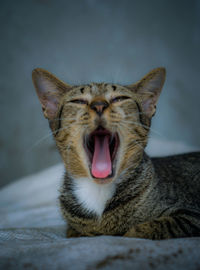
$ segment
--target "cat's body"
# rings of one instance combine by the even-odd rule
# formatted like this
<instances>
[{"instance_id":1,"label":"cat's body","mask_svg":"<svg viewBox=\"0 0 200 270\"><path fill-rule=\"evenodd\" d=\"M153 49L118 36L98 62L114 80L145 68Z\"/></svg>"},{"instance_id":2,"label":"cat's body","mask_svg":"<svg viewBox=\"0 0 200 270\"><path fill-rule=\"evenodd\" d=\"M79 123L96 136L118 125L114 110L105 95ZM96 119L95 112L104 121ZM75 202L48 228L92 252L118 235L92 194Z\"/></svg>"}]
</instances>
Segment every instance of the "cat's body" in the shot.
<instances>
[{"instance_id":1,"label":"cat's body","mask_svg":"<svg viewBox=\"0 0 200 270\"><path fill-rule=\"evenodd\" d=\"M76 189L82 188L75 185L73 180L66 174L60 198L61 208L64 216L68 221L70 227L68 230L68 236L81 236L101 235L123 235L154 239L161 239L168 238L200 235L200 173L199 166L200 152L169 157L151 159L145 155L139 166L132 174L131 178L124 178L122 183L116 184L113 193L104 206L103 212L99 215L99 209L86 204L87 199L81 201L80 196ZM98 196L96 200L90 199L95 203L101 204L104 199L98 201ZM127 232L134 227L136 231L132 232ZM147 226L149 222L152 226Z\"/></svg>"},{"instance_id":2,"label":"cat's body","mask_svg":"<svg viewBox=\"0 0 200 270\"><path fill-rule=\"evenodd\" d=\"M65 163L66 171L60 197L61 212L68 223L67 237L103 235L124 235L130 237L137 237L153 239L163 239L177 237L200 236L200 153L193 153L162 158L149 158L144 151L147 141L152 116L155 112L155 106L163 84L165 75L164 68L154 70L136 84L124 87L111 84L95 84L71 87L65 84L46 71L37 68L33 73L33 80L45 114L49 121L59 150Z\"/></svg>"}]
</instances>

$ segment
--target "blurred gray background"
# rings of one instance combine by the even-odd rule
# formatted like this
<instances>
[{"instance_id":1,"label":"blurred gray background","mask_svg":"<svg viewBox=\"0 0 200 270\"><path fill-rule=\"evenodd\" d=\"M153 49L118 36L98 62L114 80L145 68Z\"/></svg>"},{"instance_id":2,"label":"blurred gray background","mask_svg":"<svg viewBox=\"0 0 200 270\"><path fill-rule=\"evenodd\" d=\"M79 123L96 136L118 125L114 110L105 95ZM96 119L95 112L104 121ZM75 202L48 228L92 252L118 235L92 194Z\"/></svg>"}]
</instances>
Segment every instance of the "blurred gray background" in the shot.
<instances>
[{"instance_id":1,"label":"blurred gray background","mask_svg":"<svg viewBox=\"0 0 200 270\"><path fill-rule=\"evenodd\" d=\"M146 0L70 0L36 0L12 1L0 1L0 52L1 56L0 75L0 115L1 121L0 144L0 187L20 177L40 170L61 161L50 134L47 121L43 117L40 105L32 85L31 72L33 68L42 67L50 71L63 80L72 84L84 83L94 81L103 81L121 83L134 83L154 67L165 66L167 70L167 79L159 101L157 113L153 122L153 129L160 133L161 138L185 143L189 145L200 147L199 103L200 95L199 82L200 72L200 0ZM156 132L150 136L158 136Z\"/></svg>"}]
</instances>

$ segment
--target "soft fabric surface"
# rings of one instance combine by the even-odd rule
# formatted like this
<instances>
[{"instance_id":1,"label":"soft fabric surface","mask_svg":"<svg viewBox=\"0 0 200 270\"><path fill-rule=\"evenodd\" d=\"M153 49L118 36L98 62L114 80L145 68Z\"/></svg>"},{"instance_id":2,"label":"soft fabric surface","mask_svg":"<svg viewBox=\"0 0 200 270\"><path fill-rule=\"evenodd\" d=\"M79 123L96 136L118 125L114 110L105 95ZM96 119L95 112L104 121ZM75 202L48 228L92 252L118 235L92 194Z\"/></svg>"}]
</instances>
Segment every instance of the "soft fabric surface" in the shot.
<instances>
[{"instance_id":1,"label":"soft fabric surface","mask_svg":"<svg viewBox=\"0 0 200 270\"><path fill-rule=\"evenodd\" d=\"M0 269L109 269L200 269L200 238L189 238L158 241L120 237L104 236L98 237L65 239L65 232L66 226L60 214L57 198L58 196L58 191L64 171L63 165L59 164L34 175L24 178L4 188L0 192ZM151 140L147 150L153 156L157 156L198 150L180 143L176 143L157 140Z\"/></svg>"}]
</instances>

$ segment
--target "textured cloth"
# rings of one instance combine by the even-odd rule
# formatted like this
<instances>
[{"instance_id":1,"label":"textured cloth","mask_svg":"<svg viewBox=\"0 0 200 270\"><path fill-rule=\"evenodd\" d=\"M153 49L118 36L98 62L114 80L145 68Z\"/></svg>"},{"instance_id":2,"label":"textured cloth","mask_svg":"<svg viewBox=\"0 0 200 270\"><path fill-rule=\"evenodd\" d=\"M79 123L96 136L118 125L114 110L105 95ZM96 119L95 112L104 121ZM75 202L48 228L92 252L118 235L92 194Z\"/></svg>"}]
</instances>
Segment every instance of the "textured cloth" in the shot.
<instances>
[{"instance_id":1,"label":"textured cloth","mask_svg":"<svg viewBox=\"0 0 200 270\"><path fill-rule=\"evenodd\" d=\"M64 171L63 165L59 164L39 173L20 180L0 190L0 269L74 269L136 269L200 269L200 238L189 238L155 241L140 239L108 236L75 238L67 239L65 238L66 225L61 216L58 204L58 192ZM151 141L147 151L152 155L163 155L171 153L186 152L194 149L183 145L158 141Z\"/></svg>"}]
</instances>

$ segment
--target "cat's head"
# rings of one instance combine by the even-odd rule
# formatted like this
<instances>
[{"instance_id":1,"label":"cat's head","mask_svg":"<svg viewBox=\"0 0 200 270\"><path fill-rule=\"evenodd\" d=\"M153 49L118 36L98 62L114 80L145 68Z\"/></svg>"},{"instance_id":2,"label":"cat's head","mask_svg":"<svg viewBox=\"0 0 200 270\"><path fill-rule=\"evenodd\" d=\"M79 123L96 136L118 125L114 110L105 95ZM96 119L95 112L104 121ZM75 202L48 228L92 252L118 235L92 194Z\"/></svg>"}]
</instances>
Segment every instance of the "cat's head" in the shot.
<instances>
[{"instance_id":1,"label":"cat's head","mask_svg":"<svg viewBox=\"0 0 200 270\"><path fill-rule=\"evenodd\" d=\"M38 68L32 71L33 80L39 99L41 103L44 115L48 120L59 150L63 159L67 171L74 179L79 178L86 177L99 184L109 183L118 179L124 174L127 175L137 167L143 155L144 148L146 145L152 116L155 114L156 104L162 88L165 78L165 68L160 68L154 69L139 81L131 85L124 86L115 84L105 83L94 83L86 85L72 86L63 82L47 71Z\"/></svg>"}]
</instances>

